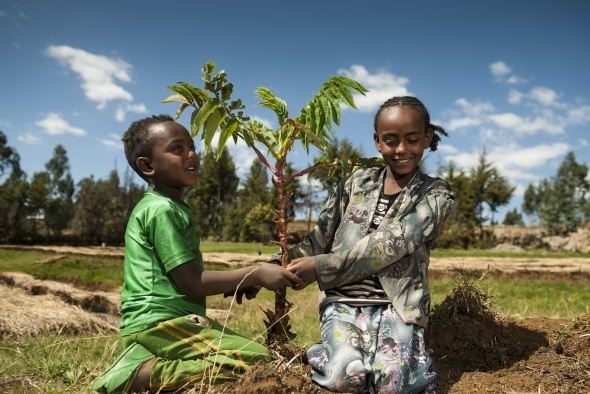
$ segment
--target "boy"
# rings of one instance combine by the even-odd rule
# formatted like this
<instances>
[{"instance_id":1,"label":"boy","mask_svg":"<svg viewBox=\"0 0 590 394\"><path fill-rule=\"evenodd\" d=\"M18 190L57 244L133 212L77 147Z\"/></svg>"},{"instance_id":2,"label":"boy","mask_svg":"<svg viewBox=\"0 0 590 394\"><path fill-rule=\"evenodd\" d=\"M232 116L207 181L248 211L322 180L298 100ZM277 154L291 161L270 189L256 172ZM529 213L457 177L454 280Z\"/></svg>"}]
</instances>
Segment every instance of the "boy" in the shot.
<instances>
[{"instance_id":1,"label":"boy","mask_svg":"<svg viewBox=\"0 0 590 394\"><path fill-rule=\"evenodd\" d=\"M225 328L206 317L205 296L226 293L259 285L275 292L302 282L295 275L280 267L268 264L222 272L205 272L199 245L199 237L193 222L194 212L181 199L182 188L196 185L200 161L195 152L194 142L185 128L166 115L150 117L134 122L123 137L126 158L131 166L149 185L148 192L131 213L125 236L124 282L121 299L122 320L120 330L125 350L109 368L92 383L91 392L107 393L150 390L161 391L176 390L189 384L204 381L208 384L234 378L246 368L260 360L270 362L270 356L266 348Z\"/></svg>"}]
</instances>

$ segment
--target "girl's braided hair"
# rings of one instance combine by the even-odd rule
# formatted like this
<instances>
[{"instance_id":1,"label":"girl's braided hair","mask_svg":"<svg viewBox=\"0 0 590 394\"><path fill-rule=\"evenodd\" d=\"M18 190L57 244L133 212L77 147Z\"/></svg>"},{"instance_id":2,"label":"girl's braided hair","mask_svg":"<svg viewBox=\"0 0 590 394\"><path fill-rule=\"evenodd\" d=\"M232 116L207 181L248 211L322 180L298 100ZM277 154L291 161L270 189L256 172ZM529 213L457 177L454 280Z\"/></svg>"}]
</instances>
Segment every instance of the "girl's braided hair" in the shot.
<instances>
[{"instance_id":1,"label":"girl's braided hair","mask_svg":"<svg viewBox=\"0 0 590 394\"><path fill-rule=\"evenodd\" d=\"M381 105L374 118L374 126L375 132L377 132L378 126L378 119L384 109L391 107L411 107L420 112L424 116L425 131L429 128L433 130L433 137L429 146L431 151L436 151L440 139L440 135L448 136L448 134L441 126L430 124L430 117L428 111L422 102L416 98L411 96L398 96L387 100Z\"/></svg>"}]
</instances>

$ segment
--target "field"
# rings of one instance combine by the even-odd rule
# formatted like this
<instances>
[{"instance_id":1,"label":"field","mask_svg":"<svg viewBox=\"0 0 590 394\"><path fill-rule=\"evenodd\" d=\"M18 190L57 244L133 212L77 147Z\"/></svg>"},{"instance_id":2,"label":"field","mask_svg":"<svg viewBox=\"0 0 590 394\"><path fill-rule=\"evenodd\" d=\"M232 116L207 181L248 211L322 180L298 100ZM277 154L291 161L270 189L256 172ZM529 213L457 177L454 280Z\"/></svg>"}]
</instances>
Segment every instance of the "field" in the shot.
<instances>
[{"instance_id":1,"label":"field","mask_svg":"<svg viewBox=\"0 0 590 394\"><path fill-rule=\"evenodd\" d=\"M491 251L472 253L446 251L435 253L431 263L431 289L434 305L427 339L438 368L439 378L436 393L590 393L590 259L585 255L530 252L515 254ZM0 349L0 392L12 393L65 392L87 392L88 384L118 355L121 345L116 331L119 286L122 280L122 248L40 249L25 250L0 249ZM325 392L310 383L303 358L298 358L287 368L278 358L273 367L255 367L239 382L217 387L198 386L184 392L291 393ZM238 306L232 299L215 296L208 300L209 314L232 329L262 341L264 334L262 309L272 308L272 294L263 290L256 299ZM291 315L293 329L298 335L292 345L294 351L301 351L316 341L319 337L316 302L309 302L316 297L317 286L299 292L289 291L289 299L296 305ZM222 252L228 245L203 244L204 258L209 269L222 269L264 261L277 248L258 245L234 246L233 253Z\"/></svg>"}]
</instances>

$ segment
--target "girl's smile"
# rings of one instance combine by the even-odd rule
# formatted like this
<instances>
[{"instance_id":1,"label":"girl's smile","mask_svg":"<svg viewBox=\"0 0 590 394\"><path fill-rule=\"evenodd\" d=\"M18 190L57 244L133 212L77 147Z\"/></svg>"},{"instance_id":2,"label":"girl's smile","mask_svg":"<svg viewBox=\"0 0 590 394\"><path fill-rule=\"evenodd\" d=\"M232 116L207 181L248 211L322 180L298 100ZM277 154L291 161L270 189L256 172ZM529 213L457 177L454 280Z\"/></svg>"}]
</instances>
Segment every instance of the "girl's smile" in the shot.
<instances>
[{"instance_id":1,"label":"girl's smile","mask_svg":"<svg viewBox=\"0 0 590 394\"><path fill-rule=\"evenodd\" d=\"M424 149L428 148L433 136L433 130L427 129L422 114L414 108L405 106L397 106L384 109L377 120L377 130L374 134L374 140L376 148L381 154L389 169L388 177L393 178L394 184L387 188L394 193L401 190L412 178L423 156Z\"/></svg>"}]
</instances>

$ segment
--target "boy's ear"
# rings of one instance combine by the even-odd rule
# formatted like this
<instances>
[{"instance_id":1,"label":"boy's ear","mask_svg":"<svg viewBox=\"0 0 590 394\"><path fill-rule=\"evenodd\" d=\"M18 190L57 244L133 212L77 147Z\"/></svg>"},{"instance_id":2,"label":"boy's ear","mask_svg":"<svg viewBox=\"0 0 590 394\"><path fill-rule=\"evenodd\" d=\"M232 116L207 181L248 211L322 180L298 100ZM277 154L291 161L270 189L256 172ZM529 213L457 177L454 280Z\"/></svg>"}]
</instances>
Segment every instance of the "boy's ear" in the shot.
<instances>
[{"instance_id":1,"label":"boy's ear","mask_svg":"<svg viewBox=\"0 0 590 394\"><path fill-rule=\"evenodd\" d=\"M151 177L154 175L155 171L151 165L151 161L149 158L145 157L140 157L136 159L136 164L140 171L147 177Z\"/></svg>"}]
</instances>

